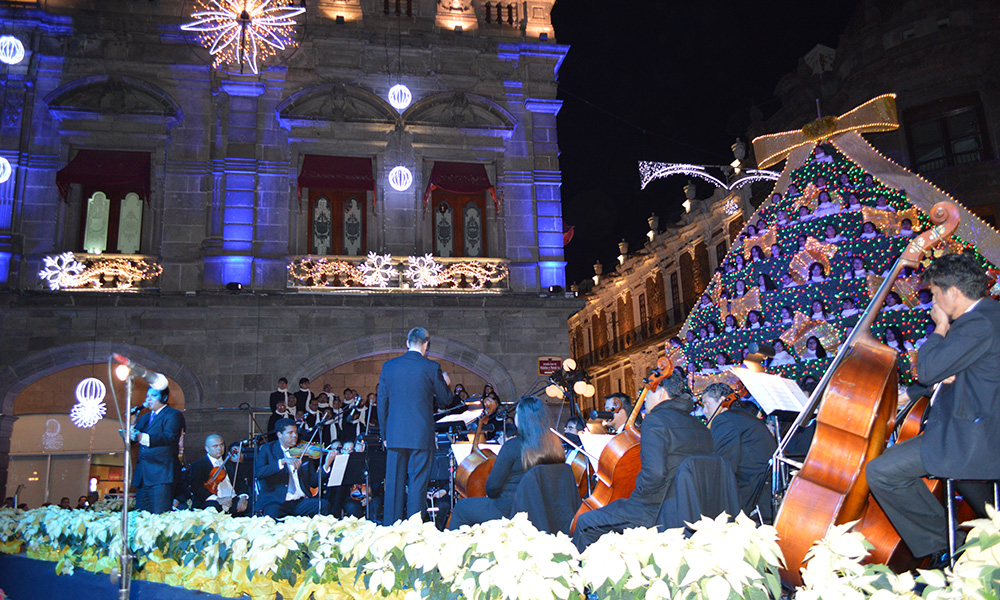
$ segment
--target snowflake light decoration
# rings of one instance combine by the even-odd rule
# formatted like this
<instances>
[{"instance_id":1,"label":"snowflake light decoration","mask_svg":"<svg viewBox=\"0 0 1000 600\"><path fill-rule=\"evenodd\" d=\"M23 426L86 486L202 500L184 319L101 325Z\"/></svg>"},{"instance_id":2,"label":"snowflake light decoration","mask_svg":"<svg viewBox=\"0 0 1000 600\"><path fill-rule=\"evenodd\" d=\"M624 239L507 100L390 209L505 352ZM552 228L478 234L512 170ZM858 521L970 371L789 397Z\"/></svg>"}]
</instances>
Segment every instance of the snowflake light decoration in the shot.
<instances>
[{"instance_id":1,"label":"snowflake light decoration","mask_svg":"<svg viewBox=\"0 0 1000 600\"><path fill-rule=\"evenodd\" d=\"M358 267L363 275L363 285L370 287L378 287L383 288L388 287L390 281L396 276L397 272L393 264L391 255L379 255L373 252L369 252L366 262Z\"/></svg>"},{"instance_id":2,"label":"snowflake light decoration","mask_svg":"<svg viewBox=\"0 0 1000 600\"><path fill-rule=\"evenodd\" d=\"M39 273L39 277L47 282L52 290L56 290L66 287L71 287L73 282L84 271L85 265L77 260L72 252L66 252L58 255L44 257L44 267Z\"/></svg>"},{"instance_id":3,"label":"snowflake light decoration","mask_svg":"<svg viewBox=\"0 0 1000 600\"><path fill-rule=\"evenodd\" d=\"M427 254L421 257L412 256L408 257L407 266L404 276L407 277L415 288L436 287L442 283L442 265L433 259L432 254Z\"/></svg>"},{"instance_id":4,"label":"snowflake light decoration","mask_svg":"<svg viewBox=\"0 0 1000 600\"><path fill-rule=\"evenodd\" d=\"M213 67L218 68L224 64L238 65L241 73L247 65L255 75L259 73L258 63L275 56L277 52L297 45L294 38L295 18L305 12L306 8L291 6L292 0L197 0L197 10L190 15L194 21L181 26L181 30L198 32L200 42L214 58Z\"/></svg>"},{"instance_id":5,"label":"snowflake light decoration","mask_svg":"<svg viewBox=\"0 0 1000 600\"><path fill-rule=\"evenodd\" d=\"M77 427L84 428L92 427L103 418L107 410L103 400L106 394L106 385L98 379L90 377L81 381L77 386L75 392L77 403L71 410L69 414L71 420Z\"/></svg>"}]
</instances>

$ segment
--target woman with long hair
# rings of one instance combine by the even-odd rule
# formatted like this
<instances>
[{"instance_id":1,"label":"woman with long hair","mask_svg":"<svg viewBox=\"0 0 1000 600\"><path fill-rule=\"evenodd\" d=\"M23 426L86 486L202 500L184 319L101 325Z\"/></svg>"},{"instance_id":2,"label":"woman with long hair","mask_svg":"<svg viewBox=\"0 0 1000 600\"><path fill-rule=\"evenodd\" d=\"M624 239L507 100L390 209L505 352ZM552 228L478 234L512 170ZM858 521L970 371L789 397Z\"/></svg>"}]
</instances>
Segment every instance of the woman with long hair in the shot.
<instances>
[{"instance_id":1,"label":"woman with long hair","mask_svg":"<svg viewBox=\"0 0 1000 600\"><path fill-rule=\"evenodd\" d=\"M457 529L463 525L471 525L510 516L514 495L518 485L526 472L536 465L564 463L565 457L561 442L550 430L548 411L543 402L534 396L525 396L518 402L515 414L516 436L508 439L502 446L486 483L486 497L464 498L456 503L448 525L449 529Z\"/></svg>"}]
</instances>

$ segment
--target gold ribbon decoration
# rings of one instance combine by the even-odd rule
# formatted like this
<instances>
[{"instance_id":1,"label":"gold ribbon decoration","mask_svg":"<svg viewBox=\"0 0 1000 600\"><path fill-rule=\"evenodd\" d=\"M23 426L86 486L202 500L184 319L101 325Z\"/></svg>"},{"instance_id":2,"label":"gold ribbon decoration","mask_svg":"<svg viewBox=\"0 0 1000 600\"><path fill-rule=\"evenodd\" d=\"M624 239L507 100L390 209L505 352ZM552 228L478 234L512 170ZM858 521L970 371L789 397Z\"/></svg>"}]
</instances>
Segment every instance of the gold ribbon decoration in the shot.
<instances>
[{"instance_id":1,"label":"gold ribbon decoration","mask_svg":"<svg viewBox=\"0 0 1000 600\"><path fill-rule=\"evenodd\" d=\"M785 346L793 348L797 356L801 357L806 350L806 345L809 337L816 336L827 353L827 358L832 358L839 346L841 341L834 328L827 322L814 320L799 311L795 311L792 325L778 337L784 342Z\"/></svg>"},{"instance_id":2,"label":"gold ribbon decoration","mask_svg":"<svg viewBox=\"0 0 1000 600\"><path fill-rule=\"evenodd\" d=\"M828 244L810 236L807 240L805 249L795 254L789 264L789 275L800 285L809 284L810 280L809 268L814 263L820 263L823 267L827 278L831 277L831 260L839 248L836 244Z\"/></svg>"},{"instance_id":3,"label":"gold ribbon decoration","mask_svg":"<svg viewBox=\"0 0 1000 600\"><path fill-rule=\"evenodd\" d=\"M894 93L876 97L838 117L832 116L823 117L806 125L800 129L761 136L752 141L759 168L764 169L776 164L788 156L790 152L801 146L814 143L836 135L853 131L863 132L880 132L896 130L899 126Z\"/></svg>"}]
</instances>

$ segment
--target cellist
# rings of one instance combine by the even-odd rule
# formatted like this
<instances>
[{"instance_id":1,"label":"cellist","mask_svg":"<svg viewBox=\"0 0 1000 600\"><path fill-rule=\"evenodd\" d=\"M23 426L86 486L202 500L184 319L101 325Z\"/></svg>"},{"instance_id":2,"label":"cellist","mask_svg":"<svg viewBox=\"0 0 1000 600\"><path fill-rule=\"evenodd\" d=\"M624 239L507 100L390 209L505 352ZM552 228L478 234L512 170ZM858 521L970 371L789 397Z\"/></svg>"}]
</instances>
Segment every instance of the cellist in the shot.
<instances>
[{"instance_id":1,"label":"cellist","mask_svg":"<svg viewBox=\"0 0 1000 600\"><path fill-rule=\"evenodd\" d=\"M928 476L969 480L1000 480L1000 463L997 459L1000 446L1000 304L987 296L988 277L973 257L963 254L950 254L938 258L923 273L922 280L933 292L933 306L929 314L937 327L918 351L916 368L918 385L927 386L939 383L943 386L930 408L923 434L894 445L866 465L866 476L871 492L915 557L932 555L937 566L943 565L947 557L948 534L945 507L929 492L921 477ZM974 491L963 485L963 496ZM982 502L973 507L981 512Z\"/></svg>"},{"instance_id":2,"label":"cellist","mask_svg":"<svg viewBox=\"0 0 1000 600\"><path fill-rule=\"evenodd\" d=\"M515 414L516 436L506 440L502 446L486 482L486 497L470 497L460 499L454 507L448 525L449 529L457 529L463 525L472 525L495 519L510 517L515 492L525 473L535 465L544 464L559 464L565 460L560 440L549 429L549 421L547 409L542 401L533 396L525 396L518 402Z\"/></svg>"},{"instance_id":3,"label":"cellist","mask_svg":"<svg viewBox=\"0 0 1000 600\"><path fill-rule=\"evenodd\" d=\"M599 509L579 514L574 532L573 541L581 551L609 531L623 532L626 528L655 525L663 501L671 495L675 476L680 463L689 456L711 454L713 448L712 437L705 425L689 414L693 409L693 397L687 393L684 374L678 369L655 389L644 394L646 414L642 424L642 440L640 448L641 466L632 494L627 498L616 500Z\"/></svg>"}]
</instances>

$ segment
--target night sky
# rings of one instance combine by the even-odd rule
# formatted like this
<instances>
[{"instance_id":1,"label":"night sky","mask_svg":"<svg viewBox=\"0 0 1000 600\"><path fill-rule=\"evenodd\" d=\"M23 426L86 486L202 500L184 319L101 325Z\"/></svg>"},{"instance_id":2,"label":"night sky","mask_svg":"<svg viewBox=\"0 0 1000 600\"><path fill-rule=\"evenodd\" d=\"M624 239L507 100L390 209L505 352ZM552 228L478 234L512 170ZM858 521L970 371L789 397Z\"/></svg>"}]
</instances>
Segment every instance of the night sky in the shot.
<instances>
[{"instance_id":1,"label":"night sky","mask_svg":"<svg viewBox=\"0 0 1000 600\"><path fill-rule=\"evenodd\" d=\"M559 97L564 103L558 118L564 227L576 226L574 238L566 247L568 285L593 275L593 263L600 258L608 273L616 263L617 243L624 237L635 250L645 241L646 220L652 211L661 217L661 227L679 219L685 178L679 177L656 181L640 192L638 166L640 160L722 165L734 160L730 147L738 136L745 139L751 108L756 106L767 119L779 107L774 88L781 76L795 70L799 60L818 43L834 48L860 1L856 0L744 2L709 0L695 2L678 0L559 0L552 11L557 42L572 46L559 74ZM698 198L710 195L712 185L698 182Z\"/></svg>"}]
</instances>

